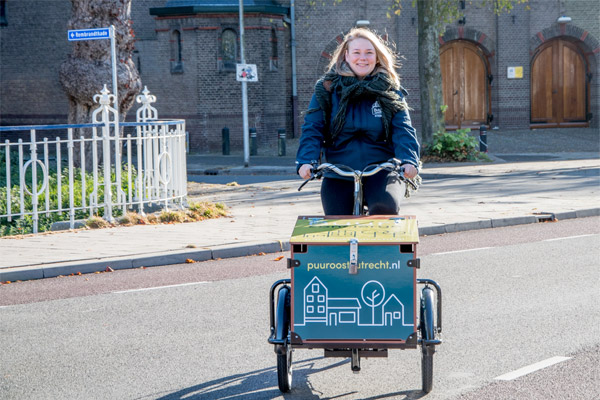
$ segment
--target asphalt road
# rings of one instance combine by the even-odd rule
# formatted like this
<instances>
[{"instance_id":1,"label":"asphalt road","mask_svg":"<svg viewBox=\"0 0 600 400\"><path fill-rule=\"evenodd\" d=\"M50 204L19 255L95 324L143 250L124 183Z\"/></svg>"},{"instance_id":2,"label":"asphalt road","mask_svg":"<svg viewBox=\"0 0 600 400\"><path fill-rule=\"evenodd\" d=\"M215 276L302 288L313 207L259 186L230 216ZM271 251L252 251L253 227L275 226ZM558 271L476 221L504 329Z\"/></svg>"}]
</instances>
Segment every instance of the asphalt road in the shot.
<instances>
[{"instance_id":1,"label":"asphalt road","mask_svg":"<svg viewBox=\"0 0 600 400\"><path fill-rule=\"evenodd\" d=\"M387 359L363 359L361 374L352 374L347 359L324 359L320 350L295 350L293 391L284 397L278 392L273 349L265 342L268 335L268 289L274 280L287 276L284 253L242 258L24 282L0 286L0 399L181 399L280 399L406 399L420 398L420 357L417 350L391 350ZM599 385L600 306L598 289L600 256L600 217L550 223L501 228L422 238L419 251L423 264L418 276L436 279L444 290L444 341L435 355L434 389L426 399L596 399ZM496 379L519 369L558 357L568 359L524 376L508 380Z\"/></svg>"}]
</instances>

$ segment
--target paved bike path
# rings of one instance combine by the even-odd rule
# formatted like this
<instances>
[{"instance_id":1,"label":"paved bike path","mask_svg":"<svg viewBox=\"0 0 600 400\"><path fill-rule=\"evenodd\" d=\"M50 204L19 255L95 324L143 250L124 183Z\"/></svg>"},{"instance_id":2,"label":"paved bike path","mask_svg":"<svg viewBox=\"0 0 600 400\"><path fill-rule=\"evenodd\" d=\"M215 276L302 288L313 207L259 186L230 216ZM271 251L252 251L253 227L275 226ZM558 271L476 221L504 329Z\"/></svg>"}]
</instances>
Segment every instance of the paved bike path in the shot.
<instances>
[{"instance_id":1,"label":"paved bike path","mask_svg":"<svg viewBox=\"0 0 600 400\"><path fill-rule=\"evenodd\" d=\"M189 200L202 200L225 203L229 207L231 217L192 223L120 227L96 230L78 230L0 239L0 282L22 280L101 271L107 268L120 269L182 263L189 259L197 261L287 250L289 246L288 240L298 215L322 215L319 194L320 182L311 182L300 192L296 191L302 180L294 176L287 180L240 186L213 185L189 182ZM529 223L600 215L600 159L592 159L451 166L439 166L423 169L424 181L419 191L404 203L401 214L418 216L420 235L428 235Z\"/></svg>"}]
</instances>

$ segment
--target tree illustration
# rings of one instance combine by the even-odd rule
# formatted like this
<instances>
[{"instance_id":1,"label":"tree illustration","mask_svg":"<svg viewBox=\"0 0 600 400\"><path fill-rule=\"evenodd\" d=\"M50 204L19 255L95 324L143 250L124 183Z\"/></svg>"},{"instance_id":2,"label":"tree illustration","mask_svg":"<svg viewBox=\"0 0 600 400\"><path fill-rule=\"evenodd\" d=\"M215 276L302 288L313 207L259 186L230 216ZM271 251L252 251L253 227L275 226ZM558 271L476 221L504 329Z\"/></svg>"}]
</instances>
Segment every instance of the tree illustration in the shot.
<instances>
[{"instance_id":1,"label":"tree illustration","mask_svg":"<svg viewBox=\"0 0 600 400\"><path fill-rule=\"evenodd\" d=\"M383 286L380 282L372 280L365 283L362 288L361 295L363 302L372 308L372 323L375 323L375 308L382 304L385 298L385 291Z\"/></svg>"}]
</instances>

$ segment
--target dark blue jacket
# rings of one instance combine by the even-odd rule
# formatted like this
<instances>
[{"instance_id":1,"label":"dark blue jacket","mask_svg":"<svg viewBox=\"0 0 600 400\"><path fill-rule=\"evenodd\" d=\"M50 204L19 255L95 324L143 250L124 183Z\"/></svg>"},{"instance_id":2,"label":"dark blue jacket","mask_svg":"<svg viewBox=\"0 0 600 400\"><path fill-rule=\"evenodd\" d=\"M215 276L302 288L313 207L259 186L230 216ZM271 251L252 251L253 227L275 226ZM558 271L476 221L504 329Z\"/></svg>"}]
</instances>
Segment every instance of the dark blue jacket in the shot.
<instances>
[{"instance_id":1,"label":"dark blue jacket","mask_svg":"<svg viewBox=\"0 0 600 400\"><path fill-rule=\"evenodd\" d=\"M325 147L326 162L347 165L356 170L362 170L368 165L383 162L395 157L405 163L409 163L418 168L420 148L415 130L412 126L408 111L401 111L396 113L391 122L392 134L391 143L386 142L386 138L381 117L381 109L374 98L361 98L357 101L348 103L344 128L336 137L330 146ZM297 169L304 164L309 164L313 161L318 161L323 144L324 138L323 134L324 120L323 112L320 108L317 112L306 113L296 159ZM334 93L332 99L331 121L337 113L340 98ZM315 95L313 95L308 109L318 109L319 105Z\"/></svg>"}]
</instances>

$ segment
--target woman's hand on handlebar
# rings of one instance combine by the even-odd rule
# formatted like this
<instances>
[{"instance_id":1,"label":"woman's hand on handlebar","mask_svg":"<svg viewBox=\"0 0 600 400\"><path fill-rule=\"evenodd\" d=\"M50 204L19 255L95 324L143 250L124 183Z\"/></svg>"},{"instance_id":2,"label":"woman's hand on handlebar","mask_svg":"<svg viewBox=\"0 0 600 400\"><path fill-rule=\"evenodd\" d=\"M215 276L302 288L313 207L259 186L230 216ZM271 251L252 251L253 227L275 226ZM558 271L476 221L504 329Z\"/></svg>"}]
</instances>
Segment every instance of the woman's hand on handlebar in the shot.
<instances>
[{"instance_id":1,"label":"woman's hand on handlebar","mask_svg":"<svg viewBox=\"0 0 600 400\"><path fill-rule=\"evenodd\" d=\"M418 172L415 166L407 163L408 164L403 164L402 166L404 169L404 176L409 179L411 179L415 177L418 173Z\"/></svg>"},{"instance_id":2,"label":"woman's hand on handlebar","mask_svg":"<svg viewBox=\"0 0 600 400\"><path fill-rule=\"evenodd\" d=\"M312 170L313 166L310 164L303 164L298 171L298 173L300 176L302 178L306 180L311 178L312 176Z\"/></svg>"}]
</instances>

